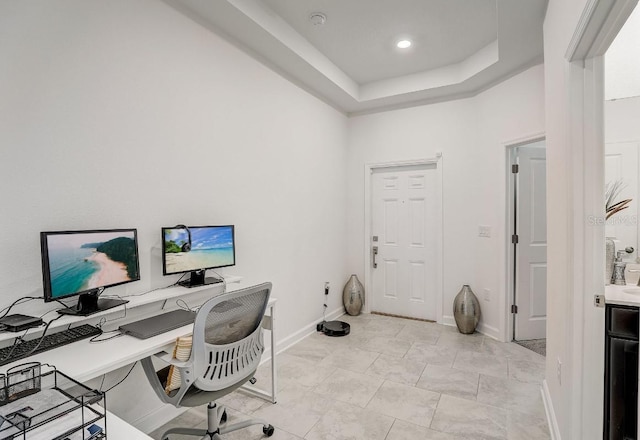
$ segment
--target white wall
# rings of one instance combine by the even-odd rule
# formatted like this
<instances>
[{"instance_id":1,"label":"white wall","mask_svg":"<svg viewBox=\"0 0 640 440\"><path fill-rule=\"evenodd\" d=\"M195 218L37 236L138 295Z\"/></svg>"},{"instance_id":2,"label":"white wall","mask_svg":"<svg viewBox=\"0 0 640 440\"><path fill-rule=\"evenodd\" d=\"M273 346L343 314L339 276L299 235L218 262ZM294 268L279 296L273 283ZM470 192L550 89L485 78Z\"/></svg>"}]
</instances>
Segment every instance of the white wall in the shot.
<instances>
[{"instance_id":1,"label":"white wall","mask_svg":"<svg viewBox=\"0 0 640 440\"><path fill-rule=\"evenodd\" d=\"M640 9L636 7L626 22L605 54L605 98L608 100L640 96L640 57L637 56L637 49L640 38Z\"/></svg>"},{"instance_id":2,"label":"white wall","mask_svg":"<svg viewBox=\"0 0 640 440\"><path fill-rule=\"evenodd\" d=\"M543 90L543 68L536 66L473 98L355 117L350 119L348 166L348 204L349 266L364 280L364 176L365 164L390 162L434 157L437 151L443 153L444 275L443 279L444 299L444 323L453 324L452 309L453 299L463 284L469 283L481 299L484 287L492 290L491 301L481 301L482 317L479 329L493 337L503 338L505 312L499 301L505 296L506 258L505 192L506 182L506 143L544 131ZM478 225L491 225L492 237L488 239L478 237Z\"/></svg>"},{"instance_id":3,"label":"white wall","mask_svg":"<svg viewBox=\"0 0 640 440\"><path fill-rule=\"evenodd\" d=\"M332 283L329 311L341 308L340 290L347 278L345 205L347 121L345 116L295 86L161 2L149 0L96 2L76 0L22 2L16 0L0 2L0 97L0 188L0 297L0 307L24 295L42 296L39 231L138 227L141 281L108 290L116 294L139 293L174 282L178 277L162 277L159 249L161 227L177 224L236 224L237 266L222 272L273 282L278 304L280 341L304 329L311 330L322 314L324 280ZM130 421L140 417L145 406L131 402L118 412ZM37 300L12 311L36 314L52 308Z\"/></svg>"},{"instance_id":4,"label":"white wall","mask_svg":"<svg viewBox=\"0 0 640 440\"><path fill-rule=\"evenodd\" d=\"M569 132L571 117L576 116L569 111L569 101L570 91L568 82L570 67L564 56L588 0L550 0L544 25L546 134L547 146L547 230L548 250L547 309L548 313L547 328L546 383L557 423L558 434L563 439L583 439L580 428L582 404L602 407L602 402L581 402L579 398L582 388L581 379L572 373L602 367L591 365L575 365L572 358L574 354L573 333L574 318L577 312L573 303L574 292L571 280L574 275L572 260L573 246L571 224L573 220L573 201L571 187L574 179L573 168L574 160L571 149L571 136L577 134ZM562 380L557 377L557 361L562 363ZM596 429L584 431L588 435L598 435ZM597 425L597 420L594 416L592 421L585 421ZM592 295L593 291L582 294Z\"/></svg>"},{"instance_id":5,"label":"white wall","mask_svg":"<svg viewBox=\"0 0 640 440\"><path fill-rule=\"evenodd\" d=\"M521 142L529 142L544 135L544 67L540 64L498 85L475 98L475 105L478 116L478 135L475 151L474 162L477 178L473 186L474 196L474 217L470 226L473 228L475 246L474 258L477 262L475 268L474 278L479 298L483 298L483 289L488 288L491 292L490 304L483 301L484 309L483 331L492 336L508 340L512 339L512 330L507 321L506 307L512 303L512 294L508 294L507 250L510 246L509 227L507 223L507 179L511 178L507 157L508 147ZM477 225L492 225L492 235L490 239L477 237Z\"/></svg>"},{"instance_id":6,"label":"white wall","mask_svg":"<svg viewBox=\"0 0 640 440\"><path fill-rule=\"evenodd\" d=\"M640 97L634 97L630 98L609 101L605 101L605 138L607 143L640 141Z\"/></svg>"}]
</instances>

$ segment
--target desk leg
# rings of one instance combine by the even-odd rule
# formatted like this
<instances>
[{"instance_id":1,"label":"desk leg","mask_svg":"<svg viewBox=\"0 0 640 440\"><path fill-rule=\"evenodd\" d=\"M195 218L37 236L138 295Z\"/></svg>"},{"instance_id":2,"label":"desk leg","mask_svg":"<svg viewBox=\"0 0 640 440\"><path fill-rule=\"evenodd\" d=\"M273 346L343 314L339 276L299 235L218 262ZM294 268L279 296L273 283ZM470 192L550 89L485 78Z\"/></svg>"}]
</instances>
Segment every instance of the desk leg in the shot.
<instances>
[{"instance_id":1,"label":"desk leg","mask_svg":"<svg viewBox=\"0 0 640 440\"><path fill-rule=\"evenodd\" d=\"M276 354L276 347L275 328L276 324L275 311L275 304L272 304L270 309L271 315L271 358L272 378L272 382L271 399L272 403L276 403L277 399L276 397L277 393L277 377Z\"/></svg>"},{"instance_id":2,"label":"desk leg","mask_svg":"<svg viewBox=\"0 0 640 440\"><path fill-rule=\"evenodd\" d=\"M276 354L275 320L275 304L270 305L270 316L266 316L263 324L266 329L270 330L270 334L271 348L270 346L271 356L270 362L271 364L272 374L271 393L268 392L253 386L246 384L242 386L243 390L259 397L267 399L273 403L277 403L277 377Z\"/></svg>"}]
</instances>

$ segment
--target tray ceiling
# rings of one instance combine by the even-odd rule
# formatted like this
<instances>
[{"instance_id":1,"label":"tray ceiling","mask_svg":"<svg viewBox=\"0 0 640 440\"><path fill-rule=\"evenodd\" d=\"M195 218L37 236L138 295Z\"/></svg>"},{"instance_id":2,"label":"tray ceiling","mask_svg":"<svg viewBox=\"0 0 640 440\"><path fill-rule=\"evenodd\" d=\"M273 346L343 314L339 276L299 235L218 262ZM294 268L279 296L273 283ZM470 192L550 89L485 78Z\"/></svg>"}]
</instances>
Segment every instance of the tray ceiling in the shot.
<instances>
[{"instance_id":1,"label":"tray ceiling","mask_svg":"<svg viewBox=\"0 0 640 440\"><path fill-rule=\"evenodd\" d=\"M542 27L547 0L200 0L165 0L169 5L226 39L287 78L345 113L356 114L472 96L513 75L543 61ZM310 16L320 12L327 18L323 25L314 24ZM412 40L411 47L403 50L396 48L398 39Z\"/></svg>"}]
</instances>

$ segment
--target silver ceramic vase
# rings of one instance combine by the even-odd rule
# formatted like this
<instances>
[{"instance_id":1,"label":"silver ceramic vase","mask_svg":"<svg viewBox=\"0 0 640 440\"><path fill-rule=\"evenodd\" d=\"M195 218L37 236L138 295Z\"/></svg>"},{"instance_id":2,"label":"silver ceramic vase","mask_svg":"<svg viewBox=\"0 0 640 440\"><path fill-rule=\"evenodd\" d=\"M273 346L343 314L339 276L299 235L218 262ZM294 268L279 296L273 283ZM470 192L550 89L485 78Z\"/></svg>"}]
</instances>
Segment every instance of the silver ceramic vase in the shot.
<instances>
[{"instance_id":1,"label":"silver ceramic vase","mask_svg":"<svg viewBox=\"0 0 640 440\"><path fill-rule=\"evenodd\" d=\"M606 249L605 272L605 285L611 285L614 266L615 253L615 243L612 237L606 237Z\"/></svg>"},{"instance_id":2,"label":"silver ceramic vase","mask_svg":"<svg viewBox=\"0 0 640 440\"><path fill-rule=\"evenodd\" d=\"M474 333L481 314L479 301L471 289L469 285L463 285L463 287L454 299L453 312L457 327L461 333L466 334Z\"/></svg>"},{"instance_id":3,"label":"silver ceramic vase","mask_svg":"<svg viewBox=\"0 0 640 440\"><path fill-rule=\"evenodd\" d=\"M354 316L360 314L364 303L364 288L354 273L346 283L343 290L343 302L346 312L350 315Z\"/></svg>"}]
</instances>

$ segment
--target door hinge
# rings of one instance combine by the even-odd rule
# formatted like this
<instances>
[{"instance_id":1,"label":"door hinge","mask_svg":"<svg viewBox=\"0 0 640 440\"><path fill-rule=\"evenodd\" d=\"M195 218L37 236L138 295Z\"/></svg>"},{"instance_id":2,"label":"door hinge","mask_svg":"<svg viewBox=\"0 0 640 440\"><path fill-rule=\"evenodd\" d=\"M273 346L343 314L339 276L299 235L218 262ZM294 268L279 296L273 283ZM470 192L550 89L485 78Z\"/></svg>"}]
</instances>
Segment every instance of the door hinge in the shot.
<instances>
[{"instance_id":1,"label":"door hinge","mask_svg":"<svg viewBox=\"0 0 640 440\"><path fill-rule=\"evenodd\" d=\"M519 238L517 234L513 234L512 237L512 244L518 244L519 242Z\"/></svg>"},{"instance_id":2,"label":"door hinge","mask_svg":"<svg viewBox=\"0 0 640 440\"><path fill-rule=\"evenodd\" d=\"M514 304L511 307L511 313L516 314L518 313L518 306Z\"/></svg>"},{"instance_id":3,"label":"door hinge","mask_svg":"<svg viewBox=\"0 0 640 440\"><path fill-rule=\"evenodd\" d=\"M519 165L517 164L512 164L512 173L515 174L519 172Z\"/></svg>"},{"instance_id":4,"label":"door hinge","mask_svg":"<svg viewBox=\"0 0 640 440\"><path fill-rule=\"evenodd\" d=\"M594 295L594 305L595 307L604 308L605 306L605 296L601 294L598 294Z\"/></svg>"}]
</instances>

